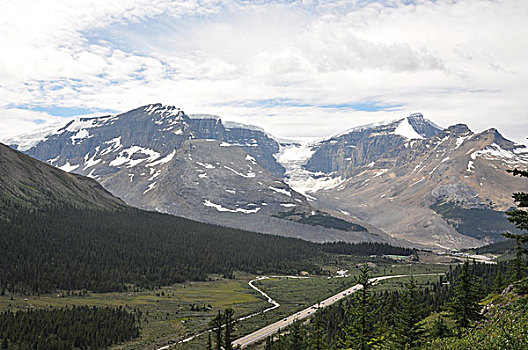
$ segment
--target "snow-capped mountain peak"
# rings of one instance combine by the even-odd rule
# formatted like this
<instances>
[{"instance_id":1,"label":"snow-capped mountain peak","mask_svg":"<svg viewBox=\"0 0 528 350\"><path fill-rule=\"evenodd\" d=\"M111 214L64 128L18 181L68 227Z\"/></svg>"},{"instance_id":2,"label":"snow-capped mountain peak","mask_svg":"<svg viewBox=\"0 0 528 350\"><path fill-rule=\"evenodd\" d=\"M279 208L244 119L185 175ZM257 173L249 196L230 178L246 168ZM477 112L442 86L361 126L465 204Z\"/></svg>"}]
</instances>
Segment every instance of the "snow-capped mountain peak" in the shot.
<instances>
[{"instance_id":1,"label":"snow-capped mountain peak","mask_svg":"<svg viewBox=\"0 0 528 350\"><path fill-rule=\"evenodd\" d=\"M423 139L424 137L416 131L409 117L400 121L398 125L394 130L394 134L402 136L407 139Z\"/></svg>"},{"instance_id":2,"label":"snow-capped mountain peak","mask_svg":"<svg viewBox=\"0 0 528 350\"><path fill-rule=\"evenodd\" d=\"M427 119L420 113L414 113L405 118L406 121L412 128L417 134L422 136L418 138L427 138L433 136L439 132L442 128L431 121Z\"/></svg>"}]
</instances>

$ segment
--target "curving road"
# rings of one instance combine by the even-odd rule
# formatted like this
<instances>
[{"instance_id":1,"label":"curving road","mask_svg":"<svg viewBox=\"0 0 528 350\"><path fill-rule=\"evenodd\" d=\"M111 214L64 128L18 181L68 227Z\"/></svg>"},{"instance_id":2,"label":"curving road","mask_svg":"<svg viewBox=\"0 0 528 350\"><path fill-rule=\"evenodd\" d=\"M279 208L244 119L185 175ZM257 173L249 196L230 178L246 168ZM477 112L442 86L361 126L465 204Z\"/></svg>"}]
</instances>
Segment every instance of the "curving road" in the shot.
<instances>
[{"instance_id":1,"label":"curving road","mask_svg":"<svg viewBox=\"0 0 528 350\"><path fill-rule=\"evenodd\" d=\"M361 289L361 285L357 284L320 302L283 319L262 328L254 332L236 340L233 343L234 348L239 345L244 348L253 343L262 340L271 335L276 333L281 329L287 327L297 320L301 320L310 317L319 308L327 307L357 291ZM375 284L380 281L388 279L405 277L409 277L411 275L393 275L389 276L384 276L371 278L370 282ZM413 276L423 276L440 275L444 273L438 274L419 274Z\"/></svg>"},{"instance_id":2,"label":"curving road","mask_svg":"<svg viewBox=\"0 0 528 350\"><path fill-rule=\"evenodd\" d=\"M262 314L280 307L280 304L274 300L266 293L254 285L254 282L270 278L267 276L262 276L254 279L248 282L248 285L259 293L266 298L268 303L272 304L272 306L261 311L238 318L237 321L243 321L255 316ZM200 336L209 333L214 329L209 329L196 334L195 334L177 342L177 344L186 343ZM273 277L284 278L284 277L288 278L303 279L310 277L292 276L270 276ZM156 349L159 350L166 350L175 345L172 343Z\"/></svg>"},{"instance_id":3,"label":"curving road","mask_svg":"<svg viewBox=\"0 0 528 350\"><path fill-rule=\"evenodd\" d=\"M262 328L256 331L234 341L233 347L240 345L242 349L253 343L262 340L271 335L277 333L281 329L287 327L297 320L301 320L310 317L319 308L327 307L357 291L361 289L361 285L357 284L324 300L307 308L276 322ZM270 278L266 276L262 276L249 281L248 285L253 289L260 293L272 306L262 311L251 314L237 319L237 321L242 321L280 307L279 303L273 299L266 293L254 285L254 282ZM380 281L395 278L408 277L411 275L390 275L371 278L369 281L374 284ZM177 344L186 343L204 334L211 332L211 328L179 341ZM443 273L434 273L430 274L416 274L413 276L424 276L443 275ZM167 350L176 343L173 343L156 349L158 350ZM290 276L270 276L273 277L306 278L310 277Z\"/></svg>"}]
</instances>

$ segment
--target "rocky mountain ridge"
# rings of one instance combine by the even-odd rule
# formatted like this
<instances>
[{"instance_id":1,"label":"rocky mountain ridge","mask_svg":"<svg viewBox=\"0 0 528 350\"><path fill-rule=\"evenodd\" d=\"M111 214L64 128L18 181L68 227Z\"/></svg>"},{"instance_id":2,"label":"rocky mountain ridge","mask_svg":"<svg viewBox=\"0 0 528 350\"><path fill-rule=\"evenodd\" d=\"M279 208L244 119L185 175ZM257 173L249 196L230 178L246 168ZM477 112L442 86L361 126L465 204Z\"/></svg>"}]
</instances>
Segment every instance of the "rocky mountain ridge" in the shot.
<instances>
[{"instance_id":1,"label":"rocky mountain ridge","mask_svg":"<svg viewBox=\"0 0 528 350\"><path fill-rule=\"evenodd\" d=\"M514 228L508 224L503 212L513 205L511 194L527 187L522 181L507 174L505 170L528 166L528 151L526 146L516 144L504 138L497 130L492 128L480 133L473 133L465 124L457 124L442 130L419 115L415 114L405 119L389 123L356 128L332 138L310 145L304 145L304 152L310 154L296 172L292 172L288 162L283 163L286 167L286 182L295 188L317 199L319 205L341 211L368 222L393 236L407 239L416 243L445 248L471 246L501 239L500 233ZM411 125L417 120L428 128L414 127L405 133L396 132L403 125ZM309 186L309 182L321 179L331 186Z\"/></svg>"},{"instance_id":2,"label":"rocky mountain ridge","mask_svg":"<svg viewBox=\"0 0 528 350\"><path fill-rule=\"evenodd\" d=\"M476 246L500 239L500 233L509 228L502 212L512 206L511 193L524 189L525 183L506 174L505 170L528 165L527 147L508 141L494 128L475 134L463 123L443 129L418 113L390 122L357 127L316 143L277 141L260 128L221 121L220 117L209 115L188 115L176 107L155 104L141 107L120 115L74 120L62 128L11 140L28 154L65 170L93 177L112 193L135 206L234 227L319 241L382 241L427 247L456 248Z\"/></svg>"},{"instance_id":3,"label":"rocky mountain ridge","mask_svg":"<svg viewBox=\"0 0 528 350\"><path fill-rule=\"evenodd\" d=\"M310 204L306 197L290 188L282 179L284 169L273 155L279 152L280 145L259 128L230 123L224 124L219 117L210 115L187 115L177 107L154 104L141 107L119 115L77 119L60 128L51 131L34 144L26 143L24 149L27 154L64 170L93 178L99 182L109 191L129 204L144 209L153 210L217 224L261 232L299 237L316 241L385 241L390 238L378 230L355 220L321 212Z\"/></svg>"}]
</instances>

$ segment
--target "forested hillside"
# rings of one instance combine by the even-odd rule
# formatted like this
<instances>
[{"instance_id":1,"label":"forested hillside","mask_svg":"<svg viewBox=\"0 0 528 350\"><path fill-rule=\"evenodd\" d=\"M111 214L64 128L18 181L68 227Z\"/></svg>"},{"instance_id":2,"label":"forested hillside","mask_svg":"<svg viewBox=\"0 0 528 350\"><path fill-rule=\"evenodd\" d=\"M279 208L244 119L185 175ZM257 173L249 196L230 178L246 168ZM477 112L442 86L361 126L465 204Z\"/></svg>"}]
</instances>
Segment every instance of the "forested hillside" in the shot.
<instances>
[{"instance_id":1,"label":"forested hillside","mask_svg":"<svg viewBox=\"0 0 528 350\"><path fill-rule=\"evenodd\" d=\"M321 253L317 245L305 241L242 231L197 222L168 215L131 209L115 212L64 207L36 210L18 209L10 213L10 222L0 220L0 239L3 243L0 247L0 287L12 291L35 292L48 292L56 288L71 290L84 288L95 291L107 291L122 290L127 283L147 288L190 280L203 280L211 273L230 275L235 269L253 273L270 272L296 273L302 269L310 269L315 272L316 267L307 261Z\"/></svg>"},{"instance_id":2,"label":"forested hillside","mask_svg":"<svg viewBox=\"0 0 528 350\"><path fill-rule=\"evenodd\" d=\"M52 349L56 350L69 349L98 349L105 348L113 344L120 343L139 336L140 328L136 315L121 309L103 308L73 307L75 308L56 308L13 312L7 311L0 314L0 349L12 348L17 349Z\"/></svg>"},{"instance_id":3,"label":"forested hillside","mask_svg":"<svg viewBox=\"0 0 528 350\"><path fill-rule=\"evenodd\" d=\"M0 218L9 219L8 211L12 211L18 208L31 208L35 209L63 204L86 208L104 208L109 210L127 207L123 202L106 191L95 181L86 177L67 173L12 149L0 143Z\"/></svg>"}]
</instances>

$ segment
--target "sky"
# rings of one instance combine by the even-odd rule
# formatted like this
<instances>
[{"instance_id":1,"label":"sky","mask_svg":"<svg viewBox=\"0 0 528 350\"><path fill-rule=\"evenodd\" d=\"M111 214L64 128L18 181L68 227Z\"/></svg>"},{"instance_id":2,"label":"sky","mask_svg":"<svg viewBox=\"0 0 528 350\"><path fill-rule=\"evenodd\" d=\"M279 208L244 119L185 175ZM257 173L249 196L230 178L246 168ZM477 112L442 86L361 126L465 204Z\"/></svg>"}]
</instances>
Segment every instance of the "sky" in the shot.
<instances>
[{"instance_id":1,"label":"sky","mask_svg":"<svg viewBox=\"0 0 528 350\"><path fill-rule=\"evenodd\" d=\"M528 1L522 0L279 0L273 1L253 0L82 0L0 0L0 139L65 122L71 117L81 115L103 115L123 112L151 103L174 105L189 113L218 114L222 119L261 126L274 135L285 138L326 137L358 125L401 118L417 111L443 127L464 122L475 132L495 127L509 139L527 144L528 129Z\"/></svg>"}]
</instances>

